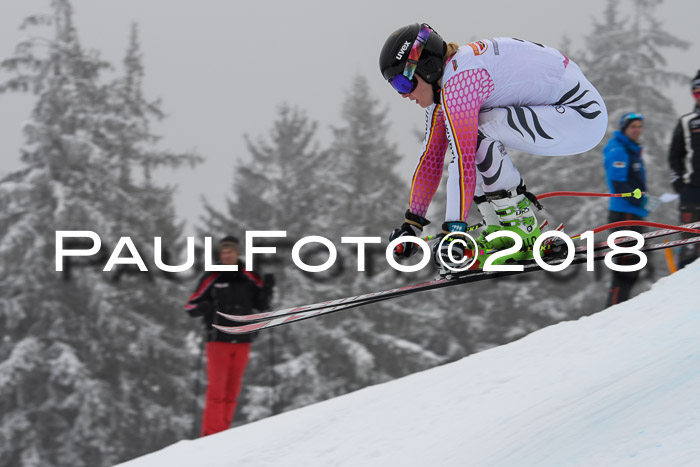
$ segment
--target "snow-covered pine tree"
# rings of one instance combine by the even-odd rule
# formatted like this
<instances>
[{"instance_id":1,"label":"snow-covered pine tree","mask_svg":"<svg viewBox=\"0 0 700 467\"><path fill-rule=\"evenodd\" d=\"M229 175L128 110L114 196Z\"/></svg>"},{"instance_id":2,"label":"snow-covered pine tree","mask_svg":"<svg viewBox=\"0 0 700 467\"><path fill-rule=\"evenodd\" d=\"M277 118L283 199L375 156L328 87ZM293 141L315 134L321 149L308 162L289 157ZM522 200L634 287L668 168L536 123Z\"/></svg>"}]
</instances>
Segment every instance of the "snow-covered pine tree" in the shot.
<instances>
[{"instance_id":1,"label":"snow-covered pine tree","mask_svg":"<svg viewBox=\"0 0 700 467\"><path fill-rule=\"evenodd\" d=\"M358 272L355 260L338 283L343 293L360 293L392 287L416 281L430 273L428 267L420 274L398 273L387 264L384 254L390 232L402 223L407 208L409 188L407 181L399 178L397 168L400 158L395 145L388 141L387 111L371 93L366 78L357 75L352 82L341 109L342 126L334 128L334 139L330 149L334 164L332 173L325 181L338 192L338 215L335 226L339 235L379 236L382 240L380 251L373 256L375 275ZM353 390L368 384L374 384L437 365L446 361L446 356L434 350L433 344L444 340L435 337L443 328L437 323L432 327L425 327L419 310L441 308L432 302L414 299L367 306L328 320L335 333L348 343L345 359L354 363L352 367L361 368L365 377L351 383L346 389ZM430 228L438 229L439 224Z\"/></svg>"},{"instance_id":2,"label":"snow-covered pine tree","mask_svg":"<svg viewBox=\"0 0 700 467\"><path fill-rule=\"evenodd\" d=\"M687 83L687 77L667 69L666 50L687 48L688 43L665 30L655 11L661 0L649 0L619 3L611 0L599 19L594 19L591 33L585 36L585 48L575 58L605 100L609 116L608 132L602 142L585 159L576 156L572 166L578 173L570 178L573 189L583 189L578 180L588 180L598 190L607 191L601 151L618 127L619 118L626 112L634 111L645 114L645 126L642 142L645 148L644 157L647 174L647 186L649 193L657 196L672 189L668 181L667 146L676 117L667 91L674 82ZM577 208L572 206L575 223L584 229L607 218L608 202L592 199L576 201ZM606 270L601 282L591 282L588 274L582 274L578 281L583 290L590 290L585 294L572 297L572 309L590 308L590 296L601 295L600 304L602 308L607 287L608 278ZM665 266L661 255L651 255L649 264L641 276L645 279L655 279L665 274ZM674 223L678 220L676 206L664 205L650 216L649 220ZM646 284L640 282L635 288L635 293L643 291ZM574 200L551 203L552 205L573 204ZM628 8L624 14L619 11L623 5ZM590 281L584 286L584 276Z\"/></svg>"},{"instance_id":3,"label":"snow-covered pine tree","mask_svg":"<svg viewBox=\"0 0 700 467\"><path fill-rule=\"evenodd\" d=\"M2 393L0 458L3 465L105 466L148 452L188 435L191 421L189 387L184 387L189 376L188 357L180 344L184 327L177 327L180 304L169 298L183 293L175 284L145 273L137 275L101 272L106 258L75 262L63 273L56 272L54 239L56 230L92 230L99 234L105 246L114 247L119 236L130 236L139 247L150 245L156 230L171 239L180 234L174 222L170 190L154 186L145 175L139 182L130 171L148 171L153 137L143 123L149 120L145 101L134 98L138 92L126 92L121 82L103 84L103 72L110 66L94 52L82 49L73 21L73 8L68 0L53 0L51 13L27 18L25 26L53 26L53 36L46 38L35 37L19 44L14 55L0 64L11 77L0 85L0 92L25 91L36 95L36 105L24 129L26 142L22 150L23 168L2 178L0 191L0 324L4 337L0 345L0 384ZM126 81L137 79L137 73L127 66ZM137 57L135 36L132 36L130 58Z\"/></svg>"},{"instance_id":4,"label":"snow-covered pine tree","mask_svg":"<svg viewBox=\"0 0 700 467\"><path fill-rule=\"evenodd\" d=\"M196 350L184 348L182 344L189 329L189 320L181 309L189 290L182 284L161 273L148 260L149 273L125 274L110 284L111 288L102 308L106 313L103 320L116 330L107 347L113 350L113 359L109 363L111 381L124 396L118 400L119 404L120 436L121 459L128 459L160 448L190 435L193 421L192 402L197 395L192 393L192 382L197 376L192 370L198 356ZM106 158L115 164L105 183L117 184L119 197L108 202L109 218L113 220L113 231L120 236L130 236L145 259L154 258L154 238L161 237L163 260L168 264L182 264L185 248L182 239L182 223L177 222L173 201L174 187L162 186L154 182L153 173L160 168L175 169L200 162L202 157L190 152L179 153L158 148L160 137L153 132L151 124L164 118L160 100L149 101L143 93L144 70L137 27L134 23L124 63L124 75L109 83L110 98L103 121L103 139L98 143Z\"/></svg>"},{"instance_id":5,"label":"snow-covered pine tree","mask_svg":"<svg viewBox=\"0 0 700 467\"><path fill-rule=\"evenodd\" d=\"M291 244L302 237L320 235L333 240L329 228L336 214L330 207L338 193L324 189L323 181L329 162L327 153L319 149L316 139L317 123L312 121L300 109L284 104L279 107L277 116L267 137L246 137L250 158L238 163L234 169L231 196L227 199L225 211L220 211L205 202L205 217L199 232L216 239L228 234L239 235L243 243L246 230L286 230L287 236L278 246L277 255L271 258L257 257L254 270L259 273L272 272L276 275L275 306L291 306L330 295L329 287L298 269L291 261ZM318 323L306 322L292 328L263 333L253 346L236 417L234 424L257 419L322 399L327 386L318 373L314 348L309 338ZM263 265L264 258L275 261L271 264ZM319 262L326 261L321 255Z\"/></svg>"},{"instance_id":6,"label":"snow-covered pine tree","mask_svg":"<svg viewBox=\"0 0 700 467\"><path fill-rule=\"evenodd\" d=\"M97 103L105 96L96 82L98 73L108 65L81 49L72 22L72 10L67 2L53 2L53 15L37 15L26 19L25 24L55 25L55 37L44 44L35 39L19 43L14 56L2 62L2 68L15 76L2 85L1 91L31 91L39 96L31 119L25 126L26 144L22 157L25 167L3 179L2 190L3 199L0 274L2 297L3 336L0 370L3 387L2 464L27 466L50 463L57 465L85 465L85 459L100 463L99 453L109 446L105 431L94 428L109 425L109 416L102 401L108 394L108 387L94 378L87 357L80 348L91 342L79 341L75 337L85 336L89 306L77 281L68 287L56 272L52 259L54 232L85 220L86 207L81 205L87 194L80 189L87 186L80 179L92 153L84 122L91 119Z\"/></svg>"},{"instance_id":7,"label":"snow-covered pine tree","mask_svg":"<svg viewBox=\"0 0 700 467\"><path fill-rule=\"evenodd\" d=\"M662 49L687 47L686 43L662 29L662 23L654 16L654 10L660 2L656 0L620 3L610 0L600 19L594 19L591 33L585 36L584 50L577 52L566 49L562 51L577 62L603 97L609 114L608 132L599 145L585 154L563 157L543 157L515 154L514 160L524 177L530 190L536 193L558 190L599 191L607 192L602 155L602 149L617 128L620 116L626 112L633 111L645 114L645 129L643 139L649 193L657 195L669 190L666 156L667 143L675 120L671 102L664 92L672 83L685 78L680 74L668 71ZM604 274L579 272L575 280L580 293L562 295L560 284L544 282L539 286L545 297L541 305L552 310L552 316L578 317L583 310L594 310L596 297L600 308L604 306L608 277L602 266L597 266ZM607 200L592 198L563 198L544 201L552 219L566 223L566 232L572 235L607 221L608 205ZM676 222L676 208L666 205L651 216L650 220ZM656 277L664 271L663 259L655 255L643 274L643 278ZM632 13L630 17L620 16L619 7L624 4L630 6ZM640 283L634 291L644 291L644 285ZM601 241L606 237L605 233L600 235Z\"/></svg>"},{"instance_id":8,"label":"snow-covered pine tree","mask_svg":"<svg viewBox=\"0 0 700 467\"><path fill-rule=\"evenodd\" d=\"M645 115L643 142L645 149L645 162L649 192L657 195L670 190L667 158L668 144L677 116L667 90L675 83L687 84L689 78L685 75L667 69L666 51L676 49L684 50L689 46L688 42L663 29L663 25L654 11L662 0L648 0L631 2L631 16L622 16L619 12L619 3L610 0L601 19L594 22L593 31L586 38L586 49L582 63L587 74L605 99L610 118L609 133L605 139L605 143L617 128L619 118L626 112L635 111ZM677 221L676 207L654 213L652 218L666 222Z\"/></svg>"},{"instance_id":9,"label":"snow-covered pine tree","mask_svg":"<svg viewBox=\"0 0 700 467\"><path fill-rule=\"evenodd\" d=\"M581 61L588 76L604 97L609 112L611 127L616 127L620 117L624 112L633 111L645 114L644 141L649 153L656 155L665 154L668 148L667 144L677 116L667 92L674 83L687 85L688 76L667 69L666 51L676 49L684 50L689 46L688 42L665 30L655 10L664 0L643 0L624 3L631 6L631 14L625 17L619 13L620 2L609 0L601 19L594 22L593 31L586 38L586 50Z\"/></svg>"},{"instance_id":10,"label":"snow-covered pine tree","mask_svg":"<svg viewBox=\"0 0 700 467\"><path fill-rule=\"evenodd\" d=\"M286 256L284 263L274 269L279 278L275 306L291 306L400 283L381 254L373 256L380 274L373 276L356 272L355 249L339 244L341 236L386 236L395 223L401 221L405 207L405 193L394 171L397 159L395 149L387 142L385 116L369 93L365 79L357 78L348 94L342 112L343 126L334 129L335 139L329 150L320 151L311 145L316 129L300 111L282 106L268 140L247 141L253 158L237 167L234 177L233 195L225 215L208 206L209 218L205 225L206 232L240 232L251 229L284 229L293 240L310 235L321 235L335 242L346 267L344 273L333 268L326 274L305 275L289 261L289 252L278 252L278 256ZM441 357L398 335L411 332L408 326L396 325L397 334L391 335L389 321L397 322L396 313L379 309L365 313L359 310L263 333L253 347L253 357L247 372L240 413L249 421L275 412L292 409L444 362ZM371 332L380 320L382 332Z\"/></svg>"},{"instance_id":11,"label":"snow-covered pine tree","mask_svg":"<svg viewBox=\"0 0 700 467\"><path fill-rule=\"evenodd\" d=\"M371 95L366 77L356 75L342 105L341 114L343 125L333 129L334 137L330 152L333 164L333 175L327 179L332 183L327 189L335 191L340 215L335 218L335 226L345 235L371 235L387 238L389 230L394 227L397 221L402 219L406 206L406 183L398 178L396 170L400 160L395 144L391 144L387 139L388 128L386 110L381 110L379 101Z\"/></svg>"}]
</instances>

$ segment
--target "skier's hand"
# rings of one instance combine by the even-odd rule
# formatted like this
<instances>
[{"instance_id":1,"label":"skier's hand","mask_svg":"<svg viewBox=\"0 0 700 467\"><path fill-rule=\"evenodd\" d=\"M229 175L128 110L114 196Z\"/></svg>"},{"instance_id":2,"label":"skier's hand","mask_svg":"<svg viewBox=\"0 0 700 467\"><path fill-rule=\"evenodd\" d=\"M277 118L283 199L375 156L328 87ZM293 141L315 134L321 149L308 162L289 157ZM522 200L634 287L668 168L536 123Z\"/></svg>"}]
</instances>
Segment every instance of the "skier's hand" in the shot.
<instances>
[{"instance_id":1,"label":"skier's hand","mask_svg":"<svg viewBox=\"0 0 700 467\"><path fill-rule=\"evenodd\" d=\"M214 307L212 303L208 301L204 301L197 303L197 308L188 309L187 312L191 317L207 316L213 313Z\"/></svg>"},{"instance_id":2,"label":"skier's hand","mask_svg":"<svg viewBox=\"0 0 700 467\"><path fill-rule=\"evenodd\" d=\"M422 231L424 226L430 224L430 221L407 210L405 221L400 228L394 230L389 238L391 241L403 236L410 236L419 237ZM407 258L417 251L418 245L411 242L405 242L403 243L399 243L394 249L394 255L399 258Z\"/></svg>"}]
</instances>

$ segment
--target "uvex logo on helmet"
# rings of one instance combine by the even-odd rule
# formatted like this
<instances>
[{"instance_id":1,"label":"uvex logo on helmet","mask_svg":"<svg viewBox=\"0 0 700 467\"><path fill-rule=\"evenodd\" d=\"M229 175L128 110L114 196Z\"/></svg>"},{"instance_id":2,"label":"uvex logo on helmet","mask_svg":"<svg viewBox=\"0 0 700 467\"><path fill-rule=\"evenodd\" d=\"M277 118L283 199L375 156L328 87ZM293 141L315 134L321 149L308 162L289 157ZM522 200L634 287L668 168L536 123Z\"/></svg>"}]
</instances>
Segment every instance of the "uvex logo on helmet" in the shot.
<instances>
[{"instance_id":1,"label":"uvex logo on helmet","mask_svg":"<svg viewBox=\"0 0 700 467\"><path fill-rule=\"evenodd\" d=\"M405 41L401 48L398 52L396 56L395 55L396 60L401 60L403 56L403 55L410 46L410 42L409 41Z\"/></svg>"}]
</instances>

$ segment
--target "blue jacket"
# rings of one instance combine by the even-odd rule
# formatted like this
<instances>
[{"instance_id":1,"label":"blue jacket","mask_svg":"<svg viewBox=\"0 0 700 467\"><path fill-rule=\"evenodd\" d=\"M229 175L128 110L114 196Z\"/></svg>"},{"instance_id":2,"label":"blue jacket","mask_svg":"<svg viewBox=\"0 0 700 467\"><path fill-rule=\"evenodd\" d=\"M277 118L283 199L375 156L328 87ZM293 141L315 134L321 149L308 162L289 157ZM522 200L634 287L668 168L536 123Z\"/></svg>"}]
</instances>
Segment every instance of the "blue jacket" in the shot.
<instances>
[{"instance_id":1,"label":"blue jacket","mask_svg":"<svg viewBox=\"0 0 700 467\"><path fill-rule=\"evenodd\" d=\"M646 174L641 155L642 147L631 140L620 131L616 131L603 150L604 163L608 187L611 193L632 192L636 187L646 192ZM633 214L645 218L649 213L644 207L647 198L636 199L630 198L611 198L609 209L613 211Z\"/></svg>"}]
</instances>

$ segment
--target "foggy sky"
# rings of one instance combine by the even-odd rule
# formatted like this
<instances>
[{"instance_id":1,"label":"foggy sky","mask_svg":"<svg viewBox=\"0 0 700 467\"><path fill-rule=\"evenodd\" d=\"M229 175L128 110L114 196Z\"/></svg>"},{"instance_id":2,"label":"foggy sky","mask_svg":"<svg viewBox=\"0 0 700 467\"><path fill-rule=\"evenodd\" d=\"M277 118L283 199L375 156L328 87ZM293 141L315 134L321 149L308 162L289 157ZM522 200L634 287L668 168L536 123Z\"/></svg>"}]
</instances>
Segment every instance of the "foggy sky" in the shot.
<instances>
[{"instance_id":1,"label":"foggy sky","mask_svg":"<svg viewBox=\"0 0 700 467\"><path fill-rule=\"evenodd\" d=\"M403 100L381 79L377 63L379 51L388 34L399 27L412 22L428 22L447 40L462 44L484 37L511 36L561 47L565 35L572 40L572 48L565 51L573 60L584 45L583 36L592 32L592 18L600 19L606 0L572 1L561 0L451 1L434 2L411 0L385 2L362 0L341 2L317 0L232 2L223 0L72 0L80 40L84 48L99 50L102 57L120 68L126 50L131 22L138 22L145 67L145 90L148 99L163 98L163 109L170 117L154 128L163 138L161 147L175 151L197 150L207 161L193 170L161 171L159 179L179 186L175 199L178 215L189 222L185 234L193 235L201 207L201 195L221 209L230 190L235 160L249 158L242 135L267 137L279 105L284 102L299 107L319 123L321 143L329 141L331 125L340 125L341 104L356 74L368 77L374 97L391 110L389 140L397 143L404 160L399 170L408 181L421 146L412 134L423 127L423 110L407 100ZM669 69L693 76L700 66L700 3L696 0L668 0L657 10L666 30L692 43L690 50L668 52ZM0 95L0 175L20 167L21 125L29 116L34 100L31 95ZM49 11L50 0L1 0L0 5L0 60L11 55L15 45L29 34L36 34L40 29L18 30L23 19L30 14ZM669 93L679 114L693 108L688 86L673 86ZM621 2L620 10L624 15L631 10L630 0Z\"/></svg>"}]
</instances>

